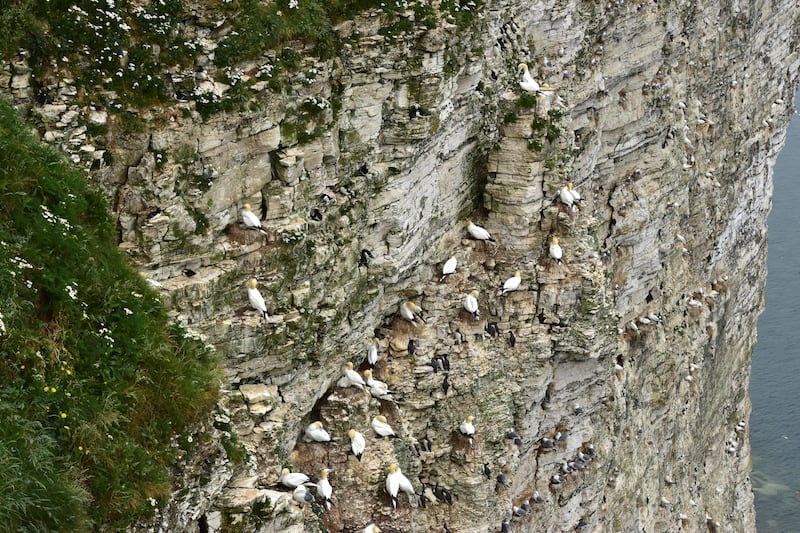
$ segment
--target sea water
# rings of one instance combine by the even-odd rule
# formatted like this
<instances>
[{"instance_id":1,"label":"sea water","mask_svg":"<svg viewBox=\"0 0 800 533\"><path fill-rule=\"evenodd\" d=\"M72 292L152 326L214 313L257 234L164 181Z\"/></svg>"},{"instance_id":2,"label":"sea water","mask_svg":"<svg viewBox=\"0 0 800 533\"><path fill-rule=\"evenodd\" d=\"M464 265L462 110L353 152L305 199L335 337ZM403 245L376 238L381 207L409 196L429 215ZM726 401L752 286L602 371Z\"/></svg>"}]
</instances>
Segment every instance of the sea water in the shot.
<instances>
[{"instance_id":1,"label":"sea water","mask_svg":"<svg viewBox=\"0 0 800 533\"><path fill-rule=\"evenodd\" d=\"M774 171L773 205L768 221L768 272L766 288L766 307L758 322L758 340L753 354L750 392L753 408L750 420L750 438L752 450L752 482L754 490L758 533L800 533L800 412L800 120L795 116L790 125L785 145L778 158Z\"/></svg>"}]
</instances>

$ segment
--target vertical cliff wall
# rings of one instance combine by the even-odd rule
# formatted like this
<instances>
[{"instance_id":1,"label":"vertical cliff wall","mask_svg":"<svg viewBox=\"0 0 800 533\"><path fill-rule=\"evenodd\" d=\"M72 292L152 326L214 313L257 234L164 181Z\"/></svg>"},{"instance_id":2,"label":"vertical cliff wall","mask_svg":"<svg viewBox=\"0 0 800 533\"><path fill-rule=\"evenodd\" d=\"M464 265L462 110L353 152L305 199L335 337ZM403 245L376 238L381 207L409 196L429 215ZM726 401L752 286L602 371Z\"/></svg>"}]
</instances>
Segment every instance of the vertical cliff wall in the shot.
<instances>
[{"instance_id":1,"label":"vertical cliff wall","mask_svg":"<svg viewBox=\"0 0 800 533\"><path fill-rule=\"evenodd\" d=\"M412 24L402 32L380 10L369 10L336 27L343 44L336 57L322 61L297 44L299 67L281 70L286 50L241 65L235 77L249 86L244 106L211 114L197 95L224 99L231 89L230 74L215 69L214 52L227 23L211 24L201 7L183 30L203 48L193 73L165 69L164 78L195 91L173 105L132 111L139 126L131 129L121 115L83 104L69 78L47 80L50 102L34 102L24 55L4 65L2 84L22 110L39 123L42 135L88 167L111 198L119 221L120 245L143 270L164 285L163 297L175 314L205 334L225 358L224 400L176 471L176 497L136 530L355 531L374 521L385 531L497 531L504 519L517 531L754 531L747 434L749 362L765 283L766 218L770 205L772 164L782 144L797 82L798 6L793 2L616 2L499 0L482 3L433 3L437 24L421 25L412 5L400 18ZM298 507L276 482L282 466L313 475L333 467L334 508ZM396 405L338 385L346 361L360 365L373 336L381 340L375 372L402 400ZM405 500L394 510L383 488L388 465L397 462L428 505ZM556 94L521 99L515 72L526 61L536 79L554 86ZM257 278L270 315L265 324L247 302L246 280ZM304 426L320 419L337 441L311 445L300 439ZM424 308L427 324L411 324L396 315L399 303L410 299ZM368 424L376 414L384 414L401 438L377 440ZM264 222L265 235L240 227L239 210L247 202ZM497 245L469 240L463 228L468 217L489 229ZM558 190L569 180L584 198L573 211L556 201ZM361 462L350 455L347 429L364 432L368 445ZM463 296L479 289L480 320L461 310ZM471 445L457 430L466 415L475 416L476 437ZM457 272L439 283L441 264L453 254L459 261ZM503 281L520 270L520 290L498 296ZM565 254L561 264L547 256L551 236L557 236ZM235 461L236 441L246 444L247 460ZM436 498L441 487L452 493L452 504ZM469 7L475 17L446 17ZM270 84L273 70L282 76L280 89ZM528 499L531 513L511 514ZM512 427L521 435L519 445L506 436ZM366 266L358 264L363 249L372 252ZM420 451L423 437L432 441L432 451ZM510 485L497 485L502 472Z\"/></svg>"}]
</instances>

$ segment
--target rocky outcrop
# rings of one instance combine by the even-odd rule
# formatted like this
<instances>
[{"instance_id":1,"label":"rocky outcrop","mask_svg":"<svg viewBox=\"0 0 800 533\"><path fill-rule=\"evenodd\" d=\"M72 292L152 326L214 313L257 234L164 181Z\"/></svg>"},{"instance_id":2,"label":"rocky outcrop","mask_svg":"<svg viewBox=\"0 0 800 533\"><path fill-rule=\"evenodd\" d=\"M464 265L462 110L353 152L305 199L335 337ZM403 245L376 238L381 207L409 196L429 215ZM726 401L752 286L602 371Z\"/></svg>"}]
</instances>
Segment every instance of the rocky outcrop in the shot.
<instances>
[{"instance_id":1,"label":"rocky outcrop","mask_svg":"<svg viewBox=\"0 0 800 533\"><path fill-rule=\"evenodd\" d=\"M747 437L749 360L765 281L766 216L770 206L772 165L783 140L797 82L797 6L787 1L754 3L526 2L497 0L482 6L470 29L445 23L387 37L380 12L371 10L337 28L345 42L338 57L323 61L304 54L302 68L286 75L291 94L255 84L249 109L202 116L194 100L138 113L142 131L134 131L117 115L79 104L69 80L54 81L58 101L25 109L40 122L43 136L88 166L112 199L119 222L121 247L165 288L163 297L176 315L207 335L225 359L224 394L213 435L247 444L248 460L237 463L215 451L181 474L204 479L205 487L182 492L142 530L193 530L198 524L210 531L360 530L372 521L386 531L486 531L508 520L517 531L755 530ZM281 467L313 475L332 467L334 509L299 508L276 483ZM338 384L347 360L360 364L374 335L381 340L375 376L389 384L397 404ZM388 465L396 462L428 504L403 498L394 510L383 488ZM518 62L527 61L535 78L555 86L556 94L521 101L514 77ZM25 62L6 64L2 86L25 108ZM264 320L248 306L245 282L257 277L271 316ZM320 419L336 441L324 444L303 442L303 427ZM468 240L462 226L469 217L490 229L498 244ZM411 324L395 314L401 302L411 299L424 309L427 323ZM245 202L263 219L265 234L241 227L238 212ZM368 448L360 462L349 453L347 431L352 427L365 434ZM558 190L569 180L584 198L573 210L556 201ZM377 440L368 424L380 412L400 437ZM465 293L479 289L479 320L461 309ZM456 273L439 283L441 264L453 254L460 261ZM476 417L474 443L457 430L467 414ZM519 269L521 289L501 296L497 290ZM558 263L547 254L551 235L559 238L565 257ZM241 69L254 80L274 57ZM204 72L214 75L211 52ZM511 514L527 500L532 509ZM506 437L513 427L521 442Z\"/></svg>"}]
</instances>

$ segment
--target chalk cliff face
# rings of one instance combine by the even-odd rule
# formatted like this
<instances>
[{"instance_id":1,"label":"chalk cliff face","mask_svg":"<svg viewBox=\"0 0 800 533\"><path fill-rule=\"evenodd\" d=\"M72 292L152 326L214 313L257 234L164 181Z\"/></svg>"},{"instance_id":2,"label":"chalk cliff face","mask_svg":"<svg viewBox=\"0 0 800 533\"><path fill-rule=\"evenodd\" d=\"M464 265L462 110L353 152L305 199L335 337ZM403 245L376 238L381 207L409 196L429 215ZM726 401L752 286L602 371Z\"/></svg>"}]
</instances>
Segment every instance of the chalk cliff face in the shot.
<instances>
[{"instance_id":1,"label":"chalk cliff face","mask_svg":"<svg viewBox=\"0 0 800 533\"><path fill-rule=\"evenodd\" d=\"M345 44L336 58L322 61L306 54L282 93L256 83L247 109L200 116L193 100L141 113L145 128L119 136L117 118L78 103L68 80L52 81L60 97L46 105L31 104L24 58L4 66L3 87L40 124L44 138L63 147L80 164L102 159L109 164L92 173L109 194L119 221L121 248L166 288L162 297L176 314L207 335L224 358L223 401L178 469L175 498L137 531L195 531L355 531L374 521L385 531L495 531L508 518L514 531L755 531L747 433L749 364L766 276L766 221L772 189L771 170L792 112L798 69L797 2L618 2L493 0L476 7L478 15L467 28L445 23L389 37L379 31L387 19L373 10L337 27ZM283 465L313 475L332 467L333 509L299 508L276 482ZM337 386L347 360L360 365L374 336L381 339L375 377L388 383L399 403L380 401L355 388ZM402 497L395 511L383 488L389 463L398 463L428 505ZM516 73L520 61L556 92L520 102ZM187 31L206 40L203 84L214 85L214 30L189 24ZM265 323L247 302L246 281L256 277L270 314ZM302 430L317 419L337 440L324 444L302 442ZM427 323L412 324L395 313L406 299L423 307ZM246 202L263 221L265 234L242 228L238 212ZM463 230L467 218L487 227L498 243L475 242ZM376 440L369 421L383 413L400 438ZM558 190L570 180L584 200L573 210L556 201ZM361 430L368 442L361 462L349 452L348 429ZM230 432L247 445L247 461L229 460ZM477 288L480 319L462 310L463 297ZM520 290L498 296L502 282L520 270ZM440 283L441 264L452 255L459 261L456 272ZM472 444L457 429L467 415L476 417ZM565 256L559 264L547 254L551 236L557 236ZM241 66L244 77L255 75L271 58ZM452 505L434 497L438 487L451 491ZM90 124L106 125L108 132L92 138ZM530 514L511 516L529 498ZM432 451L421 451L422 438L431 439ZM514 427L522 443L506 437Z\"/></svg>"}]
</instances>

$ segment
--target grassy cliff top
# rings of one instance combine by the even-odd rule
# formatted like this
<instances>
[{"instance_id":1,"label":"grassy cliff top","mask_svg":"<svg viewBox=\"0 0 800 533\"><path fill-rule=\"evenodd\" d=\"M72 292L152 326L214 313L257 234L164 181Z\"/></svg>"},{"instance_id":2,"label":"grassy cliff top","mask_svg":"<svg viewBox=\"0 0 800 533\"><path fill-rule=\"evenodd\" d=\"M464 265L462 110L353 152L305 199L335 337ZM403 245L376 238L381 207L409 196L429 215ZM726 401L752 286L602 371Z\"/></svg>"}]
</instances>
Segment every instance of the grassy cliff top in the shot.
<instances>
[{"instance_id":1,"label":"grassy cliff top","mask_svg":"<svg viewBox=\"0 0 800 533\"><path fill-rule=\"evenodd\" d=\"M168 469L180 451L176 436L213 406L218 386L216 358L198 336L171 324L158 298L116 247L115 230L103 196L88 185L87 176L69 165L61 155L39 142L10 106L0 100L0 349L3 360L0 376L0 524L9 531L86 531L93 527L118 529L166 499L172 489Z\"/></svg>"}]
</instances>

